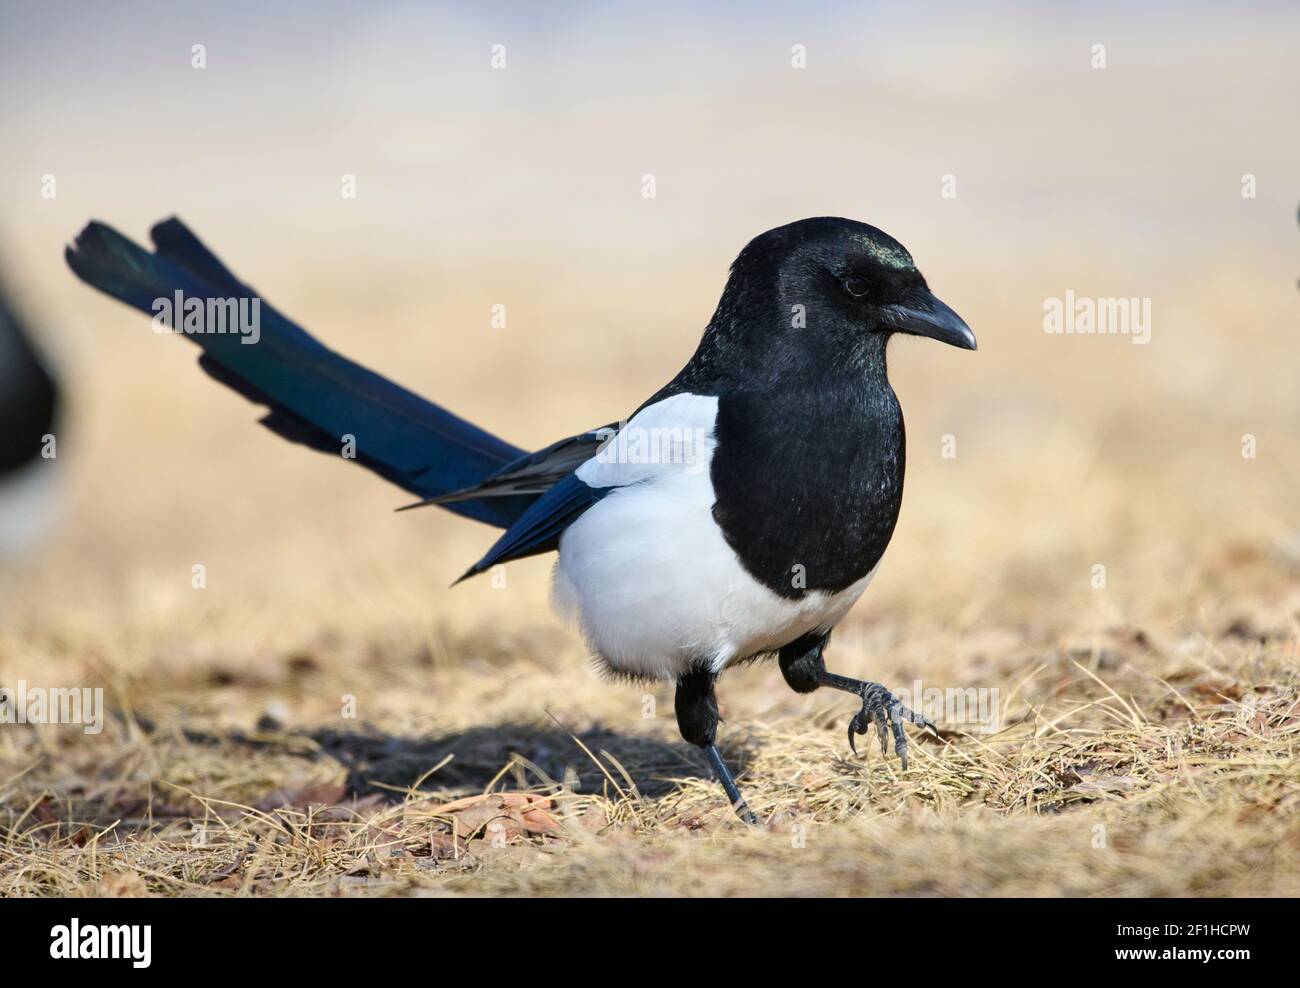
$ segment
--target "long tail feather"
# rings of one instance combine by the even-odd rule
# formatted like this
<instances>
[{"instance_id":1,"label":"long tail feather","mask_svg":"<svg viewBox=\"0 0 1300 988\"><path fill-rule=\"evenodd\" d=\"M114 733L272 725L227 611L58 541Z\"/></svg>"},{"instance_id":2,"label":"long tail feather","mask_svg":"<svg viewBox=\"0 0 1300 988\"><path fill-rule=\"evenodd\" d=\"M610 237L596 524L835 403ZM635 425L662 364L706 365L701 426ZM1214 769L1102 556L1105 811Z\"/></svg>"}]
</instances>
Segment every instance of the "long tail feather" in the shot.
<instances>
[{"instance_id":1,"label":"long tail feather","mask_svg":"<svg viewBox=\"0 0 1300 988\"><path fill-rule=\"evenodd\" d=\"M261 423L286 439L338 455L350 453L357 462L425 500L474 486L525 454L521 450L328 349L265 302L237 278L175 217L157 224L150 233L157 250L152 254L103 223L90 222L64 254L69 265L81 280L143 312L156 314L159 300L173 300L178 290L185 299L256 299L261 322L256 334L202 332L183 334L205 351L199 361L207 374L270 410ZM446 509L505 529L537 498L528 496L447 502Z\"/></svg>"}]
</instances>

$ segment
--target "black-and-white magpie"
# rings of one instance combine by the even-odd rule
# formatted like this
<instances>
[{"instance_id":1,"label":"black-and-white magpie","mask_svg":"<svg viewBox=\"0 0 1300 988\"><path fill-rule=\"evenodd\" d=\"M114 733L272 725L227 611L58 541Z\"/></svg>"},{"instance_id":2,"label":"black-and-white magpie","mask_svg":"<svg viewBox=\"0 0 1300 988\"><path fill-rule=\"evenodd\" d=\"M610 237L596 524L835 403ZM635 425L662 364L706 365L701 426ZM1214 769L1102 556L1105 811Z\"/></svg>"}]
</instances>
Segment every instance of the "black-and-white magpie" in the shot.
<instances>
[{"instance_id":1,"label":"black-and-white magpie","mask_svg":"<svg viewBox=\"0 0 1300 988\"><path fill-rule=\"evenodd\" d=\"M907 768L903 720L934 727L880 686L830 673L822 658L831 632L868 585L894 530L901 502L905 457L903 414L886 375L886 346L893 333L913 334L974 350L976 338L959 316L932 294L905 247L874 226L841 218L804 219L763 233L741 250L697 349L680 373L619 424L568 438L528 454L329 350L270 306L262 304L257 343L195 323L185 333L204 350L199 363L209 374L270 410L261 423L290 440L335 453L352 436L357 462L431 503L505 530L462 579L513 559L557 550L553 595L558 610L575 617L594 655L617 676L676 682L676 713L682 737L703 748L737 812L753 820L715 744L719 716L713 685L724 668L774 654L788 684L801 694L825 686L856 694L863 704L848 726L850 746L874 724L883 750L891 730L896 754ZM145 312L158 312L160 300L257 298L178 219L154 226L152 254L99 222L89 223L65 255L75 274L93 286Z\"/></svg>"},{"instance_id":2,"label":"black-and-white magpie","mask_svg":"<svg viewBox=\"0 0 1300 988\"><path fill-rule=\"evenodd\" d=\"M53 374L33 343L17 312L0 291L0 424L0 544L0 556L24 551L51 525L58 510L54 479L54 435L60 407L60 393Z\"/></svg>"}]
</instances>

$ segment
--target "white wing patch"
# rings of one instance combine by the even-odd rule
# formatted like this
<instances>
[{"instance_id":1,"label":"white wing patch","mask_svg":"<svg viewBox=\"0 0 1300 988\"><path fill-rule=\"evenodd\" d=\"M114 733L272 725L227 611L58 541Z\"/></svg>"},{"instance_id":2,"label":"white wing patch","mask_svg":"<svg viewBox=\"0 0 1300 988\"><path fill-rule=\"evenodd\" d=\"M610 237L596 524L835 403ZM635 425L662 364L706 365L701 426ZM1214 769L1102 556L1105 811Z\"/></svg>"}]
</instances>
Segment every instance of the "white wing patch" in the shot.
<instances>
[{"instance_id":1,"label":"white wing patch","mask_svg":"<svg viewBox=\"0 0 1300 988\"><path fill-rule=\"evenodd\" d=\"M701 662L718 672L731 662L778 648L808 631L827 630L840 620L865 589L873 573L838 594L812 592L795 601L778 596L747 573L711 515L715 498L709 471L715 445L716 397L679 394L641 410L595 456L577 469L577 476L592 487L616 487L575 521L561 537L552 597L558 610L576 617L591 648L617 671L641 677L674 679Z\"/></svg>"},{"instance_id":2,"label":"white wing patch","mask_svg":"<svg viewBox=\"0 0 1300 988\"><path fill-rule=\"evenodd\" d=\"M717 414L718 399L684 393L672 396L639 411L607 442L596 455L577 469L577 476L593 488L620 487L653 479L674 472L707 473L714 446L714 425Z\"/></svg>"}]
</instances>

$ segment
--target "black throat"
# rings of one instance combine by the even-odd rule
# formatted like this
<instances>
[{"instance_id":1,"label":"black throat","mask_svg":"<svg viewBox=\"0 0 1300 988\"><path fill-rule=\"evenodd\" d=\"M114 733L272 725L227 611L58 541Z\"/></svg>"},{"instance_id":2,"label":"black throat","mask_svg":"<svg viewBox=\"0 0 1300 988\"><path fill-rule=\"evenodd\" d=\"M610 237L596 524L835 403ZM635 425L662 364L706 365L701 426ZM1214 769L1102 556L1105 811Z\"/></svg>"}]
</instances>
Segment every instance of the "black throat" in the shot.
<instances>
[{"instance_id":1,"label":"black throat","mask_svg":"<svg viewBox=\"0 0 1300 988\"><path fill-rule=\"evenodd\" d=\"M711 476L716 497L713 513L726 539L750 574L782 597L796 599L811 591L839 592L867 575L877 565L892 535L900 510L905 464L905 433L900 407L885 375L882 337L878 363L832 371L815 379L799 375L762 390L728 390L720 394Z\"/></svg>"},{"instance_id":2,"label":"black throat","mask_svg":"<svg viewBox=\"0 0 1300 988\"><path fill-rule=\"evenodd\" d=\"M815 346L782 346L764 355L747 339L714 331L727 303L726 296L691 362L647 404L684 392L719 397L711 475L715 496L713 516L746 570L757 580L784 598L797 599L812 591L839 592L866 576L877 565L895 529L902 497L905 459L905 434L901 409L887 378L885 358L886 335L860 332Z\"/></svg>"}]
</instances>

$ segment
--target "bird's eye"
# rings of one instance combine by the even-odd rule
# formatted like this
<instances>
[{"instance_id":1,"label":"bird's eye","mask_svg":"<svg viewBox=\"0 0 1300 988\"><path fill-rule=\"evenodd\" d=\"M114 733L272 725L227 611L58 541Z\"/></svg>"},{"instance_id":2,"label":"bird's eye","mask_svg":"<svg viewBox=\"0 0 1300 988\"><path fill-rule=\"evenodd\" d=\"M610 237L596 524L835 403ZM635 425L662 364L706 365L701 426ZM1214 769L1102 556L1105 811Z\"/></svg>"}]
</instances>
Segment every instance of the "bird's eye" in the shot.
<instances>
[{"instance_id":1,"label":"bird's eye","mask_svg":"<svg viewBox=\"0 0 1300 988\"><path fill-rule=\"evenodd\" d=\"M869 286L865 278L851 275L843 279L843 283L846 290L855 297L860 298L868 294Z\"/></svg>"}]
</instances>

